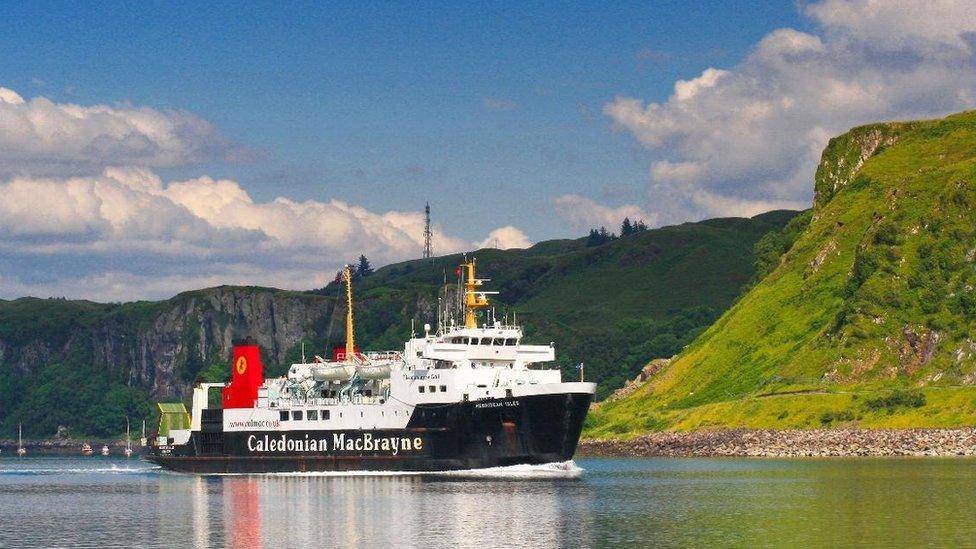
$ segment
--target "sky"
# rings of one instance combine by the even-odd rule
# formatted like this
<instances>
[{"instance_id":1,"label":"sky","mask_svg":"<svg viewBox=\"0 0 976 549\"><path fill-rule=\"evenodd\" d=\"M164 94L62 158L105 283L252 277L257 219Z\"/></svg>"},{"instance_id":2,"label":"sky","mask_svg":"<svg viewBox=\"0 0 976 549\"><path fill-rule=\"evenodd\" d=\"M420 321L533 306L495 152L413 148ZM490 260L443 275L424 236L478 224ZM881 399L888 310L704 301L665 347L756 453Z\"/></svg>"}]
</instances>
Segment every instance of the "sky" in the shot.
<instances>
[{"instance_id":1,"label":"sky","mask_svg":"<svg viewBox=\"0 0 976 549\"><path fill-rule=\"evenodd\" d=\"M582 236L591 226L617 227L625 215L658 226L723 216L749 216L772 209L810 207L815 166L826 140L852 126L880 120L942 116L976 104L976 12L967 1L823 0L808 2L490 3L212 3L101 3L97 6L39 2L0 4L0 299L32 295L115 301L167 297L184 290L227 283L303 289L323 286L341 265L365 253L376 266L420 256L425 202L432 204L435 253L528 246L541 240Z\"/></svg>"}]
</instances>

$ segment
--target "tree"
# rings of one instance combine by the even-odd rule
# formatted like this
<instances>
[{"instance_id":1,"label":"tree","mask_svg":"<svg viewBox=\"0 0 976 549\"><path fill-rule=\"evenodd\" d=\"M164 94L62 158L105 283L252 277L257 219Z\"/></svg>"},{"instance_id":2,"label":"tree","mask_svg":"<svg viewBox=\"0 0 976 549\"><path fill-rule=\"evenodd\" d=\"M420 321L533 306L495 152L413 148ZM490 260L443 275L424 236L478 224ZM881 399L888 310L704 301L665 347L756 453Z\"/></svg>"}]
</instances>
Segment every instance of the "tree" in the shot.
<instances>
[{"instance_id":1,"label":"tree","mask_svg":"<svg viewBox=\"0 0 976 549\"><path fill-rule=\"evenodd\" d=\"M358 266L356 270L356 274L361 277L364 277L372 274L373 270L368 260L365 255L361 255L359 258Z\"/></svg>"},{"instance_id":2,"label":"tree","mask_svg":"<svg viewBox=\"0 0 976 549\"><path fill-rule=\"evenodd\" d=\"M621 237L625 237L630 235L634 232L633 227L629 218L630 217L625 217L622 223L620 233Z\"/></svg>"},{"instance_id":3,"label":"tree","mask_svg":"<svg viewBox=\"0 0 976 549\"><path fill-rule=\"evenodd\" d=\"M586 244L587 247L591 247L596 246L602 243L600 236L596 229L590 229L587 239Z\"/></svg>"},{"instance_id":4,"label":"tree","mask_svg":"<svg viewBox=\"0 0 976 549\"><path fill-rule=\"evenodd\" d=\"M633 233L639 233L644 232L648 229L643 219L636 221L633 225Z\"/></svg>"},{"instance_id":5,"label":"tree","mask_svg":"<svg viewBox=\"0 0 976 549\"><path fill-rule=\"evenodd\" d=\"M591 229L587 237L586 246L591 247L600 245L612 241L618 237L613 233L608 232L606 228L601 226L599 230L595 229Z\"/></svg>"}]
</instances>

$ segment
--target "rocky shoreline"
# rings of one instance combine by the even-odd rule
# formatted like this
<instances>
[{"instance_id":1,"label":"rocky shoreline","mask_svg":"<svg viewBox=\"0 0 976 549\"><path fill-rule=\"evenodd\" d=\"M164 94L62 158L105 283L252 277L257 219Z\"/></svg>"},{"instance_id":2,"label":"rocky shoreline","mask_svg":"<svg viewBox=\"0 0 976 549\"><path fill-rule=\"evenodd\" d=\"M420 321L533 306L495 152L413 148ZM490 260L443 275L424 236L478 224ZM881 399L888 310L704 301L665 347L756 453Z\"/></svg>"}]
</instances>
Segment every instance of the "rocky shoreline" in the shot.
<instances>
[{"instance_id":1,"label":"rocky shoreline","mask_svg":"<svg viewBox=\"0 0 976 549\"><path fill-rule=\"evenodd\" d=\"M976 456L976 427L944 429L899 429L885 430L851 429L775 430L708 430L689 432L666 432L654 433L627 440L607 439L584 439L580 441L577 454L581 456L659 457L706 457L727 456L750 457L843 457L868 456Z\"/></svg>"}]
</instances>

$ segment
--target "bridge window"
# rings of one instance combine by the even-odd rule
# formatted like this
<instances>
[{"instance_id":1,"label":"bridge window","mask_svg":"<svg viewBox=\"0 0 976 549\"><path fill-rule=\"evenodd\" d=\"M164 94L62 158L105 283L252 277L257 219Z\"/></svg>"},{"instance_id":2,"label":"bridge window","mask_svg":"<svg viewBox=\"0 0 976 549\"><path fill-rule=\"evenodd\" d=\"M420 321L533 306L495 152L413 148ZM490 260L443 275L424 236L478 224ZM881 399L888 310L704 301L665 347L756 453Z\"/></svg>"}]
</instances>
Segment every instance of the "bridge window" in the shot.
<instances>
[{"instance_id":1,"label":"bridge window","mask_svg":"<svg viewBox=\"0 0 976 549\"><path fill-rule=\"evenodd\" d=\"M508 346L515 346L516 344L516 339L514 338L509 338L505 340L505 345Z\"/></svg>"},{"instance_id":2,"label":"bridge window","mask_svg":"<svg viewBox=\"0 0 976 549\"><path fill-rule=\"evenodd\" d=\"M288 421L289 417L289 412L286 410L282 410L279 412L280 416L280 421Z\"/></svg>"},{"instance_id":3,"label":"bridge window","mask_svg":"<svg viewBox=\"0 0 976 549\"><path fill-rule=\"evenodd\" d=\"M307 415L307 419L310 421L317 421L318 419L318 411L316 410L309 410Z\"/></svg>"},{"instance_id":4,"label":"bridge window","mask_svg":"<svg viewBox=\"0 0 976 549\"><path fill-rule=\"evenodd\" d=\"M491 338L482 338L480 344L483 345L490 345L491 343Z\"/></svg>"},{"instance_id":5,"label":"bridge window","mask_svg":"<svg viewBox=\"0 0 976 549\"><path fill-rule=\"evenodd\" d=\"M497 338L493 340L493 345L495 345L499 346L504 345L504 339L500 338Z\"/></svg>"},{"instance_id":6,"label":"bridge window","mask_svg":"<svg viewBox=\"0 0 976 549\"><path fill-rule=\"evenodd\" d=\"M424 393L425 391L425 387L421 385L418 388L419 393Z\"/></svg>"},{"instance_id":7,"label":"bridge window","mask_svg":"<svg viewBox=\"0 0 976 549\"><path fill-rule=\"evenodd\" d=\"M297 421L303 419L303 412L300 410L293 410L292 413L292 419Z\"/></svg>"}]
</instances>

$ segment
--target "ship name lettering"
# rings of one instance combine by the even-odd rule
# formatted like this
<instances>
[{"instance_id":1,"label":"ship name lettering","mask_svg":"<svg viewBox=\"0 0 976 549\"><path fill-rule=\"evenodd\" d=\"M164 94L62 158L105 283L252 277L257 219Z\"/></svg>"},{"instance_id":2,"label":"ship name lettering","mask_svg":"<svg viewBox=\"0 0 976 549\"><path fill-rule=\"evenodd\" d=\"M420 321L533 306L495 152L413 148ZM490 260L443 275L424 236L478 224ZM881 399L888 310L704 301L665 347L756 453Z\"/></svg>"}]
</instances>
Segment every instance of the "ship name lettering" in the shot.
<instances>
[{"instance_id":1,"label":"ship name lettering","mask_svg":"<svg viewBox=\"0 0 976 549\"><path fill-rule=\"evenodd\" d=\"M409 381L428 380L433 380L440 379L440 373L429 373L427 374L404 374L404 379Z\"/></svg>"},{"instance_id":2,"label":"ship name lettering","mask_svg":"<svg viewBox=\"0 0 976 549\"><path fill-rule=\"evenodd\" d=\"M365 433L357 437L346 437L345 433L333 433L333 449L338 450L368 452L376 451L389 452L393 455L398 455L400 451L418 451L423 449L423 439L419 437L382 437L376 438L370 433Z\"/></svg>"},{"instance_id":3,"label":"ship name lettering","mask_svg":"<svg viewBox=\"0 0 976 549\"><path fill-rule=\"evenodd\" d=\"M283 452L287 451L296 452L307 452L328 451L328 443L327 439L315 439L306 434L303 439L297 439L289 438L284 433L280 437L274 438L265 435L261 438L254 435L250 435L247 440L247 447L250 452Z\"/></svg>"}]
</instances>

